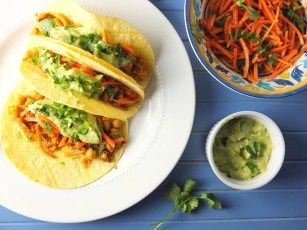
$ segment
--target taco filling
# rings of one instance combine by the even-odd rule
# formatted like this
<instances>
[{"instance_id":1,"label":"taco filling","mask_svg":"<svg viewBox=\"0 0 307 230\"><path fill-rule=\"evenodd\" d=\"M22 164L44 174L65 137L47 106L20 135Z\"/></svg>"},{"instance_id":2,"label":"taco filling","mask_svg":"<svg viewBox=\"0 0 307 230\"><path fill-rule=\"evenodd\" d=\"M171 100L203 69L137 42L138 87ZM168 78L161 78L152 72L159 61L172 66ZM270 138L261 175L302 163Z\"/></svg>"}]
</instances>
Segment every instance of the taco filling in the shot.
<instances>
[{"instance_id":1,"label":"taco filling","mask_svg":"<svg viewBox=\"0 0 307 230\"><path fill-rule=\"evenodd\" d=\"M123 109L138 103L141 99L139 95L134 91L119 81L108 76L97 72L86 66L82 65L71 59L41 48L33 52L29 52L27 59L39 67L52 79L54 83L62 88L72 90L91 98L97 99Z\"/></svg>"},{"instance_id":2,"label":"taco filling","mask_svg":"<svg viewBox=\"0 0 307 230\"><path fill-rule=\"evenodd\" d=\"M34 96L20 96L19 102L14 111L14 116L30 141L37 141L42 151L50 157L57 158L56 151L63 151L67 157L75 157L82 156L84 166L88 167L94 159L100 160L106 162L112 162L114 153L123 146L126 142L124 135L124 122L117 119L109 119L105 117L92 115L81 110L75 109L59 103L54 102L38 94Z\"/></svg>"},{"instance_id":3,"label":"taco filling","mask_svg":"<svg viewBox=\"0 0 307 230\"><path fill-rule=\"evenodd\" d=\"M91 31L83 27L79 27L72 22L65 16L59 13L54 15L47 13L42 13L37 15L38 26L34 28L33 33L43 35L64 42L82 49L105 61L115 67L118 68L128 75L131 76L137 80L141 80L142 76L146 76L147 72L140 59L135 53L133 47L126 44L114 43L105 31L101 35L94 31Z\"/></svg>"}]
</instances>

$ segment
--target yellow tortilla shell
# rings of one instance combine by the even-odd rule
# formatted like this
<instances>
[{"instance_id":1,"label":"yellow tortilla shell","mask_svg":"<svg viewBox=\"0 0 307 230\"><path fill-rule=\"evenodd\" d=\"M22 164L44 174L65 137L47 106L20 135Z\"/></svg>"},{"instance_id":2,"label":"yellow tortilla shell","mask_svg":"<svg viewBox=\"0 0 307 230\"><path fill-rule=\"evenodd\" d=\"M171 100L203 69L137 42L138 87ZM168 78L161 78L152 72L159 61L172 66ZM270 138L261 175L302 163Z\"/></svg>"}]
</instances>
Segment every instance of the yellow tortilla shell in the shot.
<instances>
[{"instance_id":1,"label":"yellow tortilla shell","mask_svg":"<svg viewBox=\"0 0 307 230\"><path fill-rule=\"evenodd\" d=\"M53 0L51 4L44 12L53 14L60 13L64 15L69 18L72 22L78 26L87 28L99 34L101 34L105 31L115 43L127 44L133 48L136 56L140 58L140 62L145 69L147 73L146 75L136 81L143 87L146 87L150 80L152 76L154 68L155 62L154 54L152 49L149 43L141 33L134 27L132 25L121 19L108 16L91 13L81 7L73 1L69 0ZM73 46L63 42L59 41L62 45L70 48L75 46ZM107 64L104 60L100 59L102 64ZM89 53L91 57L96 57ZM75 47L79 50L83 50L82 49ZM122 74L124 74L121 70Z\"/></svg>"},{"instance_id":2,"label":"yellow tortilla shell","mask_svg":"<svg viewBox=\"0 0 307 230\"><path fill-rule=\"evenodd\" d=\"M64 151L69 151L69 147L63 148L59 151L56 152L57 158L52 158L46 155L40 148L38 143L34 141L30 142L12 114L12 110L19 101L18 99L19 95L30 95L35 93L34 89L23 81L16 89L10 97L7 103L1 120L0 134L1 141L3 148L11 162L25 175L32 180L44 185L54 188L75 188L84 186L100 178L109 172L116 164L122 155L124 150L124 146L114 154L113 162L104 162L100 160L93 160L89 167L85 168L82 162L83 156L73 158L64 156ZM125 137L128 137L128 122L125 120Z\"/></svg>"},{"instance_id":3,"label":"yellow tortilla shell","mask_svg":"<svg viewBox=\"0 0 307 230\"><path fill-rule=\"evenodd\" d=\"M36 66L30 61L24 60L21 65L21 71L26 80L30 82L36 89L41 94L55 101L96 115L100 115L112 118L124 119L133 116L139 109L143 101L145 94L143 90L132 78L127 75L122 75L120 70L108 64L101 64L101 59L95 57L86 52L75 47L69 48L50 38L37 36L31 36L28 48L30 52L35 50L37 48L44 48L56 53L72 59L84 65L89 66L94 70L110 76L111 77L121 82L140 95L141 100L137 103L127 108L122 108L116 107L110 104L97 99L91 99L80 93L68 89L64 89L53 83L52 79L46 75L42 69Z\"/></svg>"}]
</instances>

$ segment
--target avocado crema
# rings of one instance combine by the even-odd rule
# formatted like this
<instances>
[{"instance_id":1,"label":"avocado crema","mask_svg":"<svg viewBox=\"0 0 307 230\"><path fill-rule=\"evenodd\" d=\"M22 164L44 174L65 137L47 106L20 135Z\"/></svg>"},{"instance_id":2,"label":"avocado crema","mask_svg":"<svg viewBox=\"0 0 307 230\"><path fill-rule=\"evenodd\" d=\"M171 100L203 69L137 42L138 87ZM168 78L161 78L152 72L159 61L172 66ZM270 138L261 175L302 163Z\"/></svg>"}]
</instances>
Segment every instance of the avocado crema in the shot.
<instances>
[{"instance_id":1,"label":"avocado crema","mask_svg":"<svg viewBox=\"0 0 307 230\"><path fill-rule=\"evenodd\" d=\"M92 115L80 110L72 108L62 104L54 102L48 99L41 99L43 100L38 100L28 106L28 108L32 113L36 114L41 115L47 118L57 126L63 136L71 137L75 140L80 140L86 143L93 144L98 144L101 139L97 125L96 118ZM46 124L50 127L51 128L50 124Z\"/></svg>"},{"instance_id":2,"label":"avocado crema","mask_svg":"<svg viewBox=\"0 0 307 230\"><path fill-rule=\"evenodd\" d=\"M101 80L103 77L103 75L99 74L95 76L90 76L87 74L76 68L72 68L66 63L61 63L61 56L57 54L54 54L49 51L45 49L39 49L37 56L32 56L32 61L36 64L40 64L43 70L51 76L54 82L54 83L66 89L70 89L78 92L89 97L98 98L100 94L104 91L105 87L101 84Z\"/></svg>"},{"instance_id":3,"label":"avocado crema","mask_svg":"<svg viewBox=\"0 0 307 230\"><path fill-rule=\"evenodd\" d=\"M214 161L220 171L226 174L227 176L235 179L244 180L250 179L263 172L266 171L267 165L271 157L272 145L271 138L265 126L253 118L247 117L238 117L229 121L219 130L214 141L213 150L213 155Z\"/></svg>"},{"instance_id":4,"label":"avocado crema","mask_svg":"<svg viewBox=\"0 0 307 230\"><path fill-rule=\"evenodd\" d=\"M69 44L80 48L102 59L115 67L120 68L132 62L134 58L128 53L123 50L120 44L113 45L105 43L100 35L86 28L82 27L74 27L68 24L64 26L58 26L55 22L53 18L47 18L39 21L39 28L43 31L44 35L55 39Z\"/></svg>"}]
</instances>

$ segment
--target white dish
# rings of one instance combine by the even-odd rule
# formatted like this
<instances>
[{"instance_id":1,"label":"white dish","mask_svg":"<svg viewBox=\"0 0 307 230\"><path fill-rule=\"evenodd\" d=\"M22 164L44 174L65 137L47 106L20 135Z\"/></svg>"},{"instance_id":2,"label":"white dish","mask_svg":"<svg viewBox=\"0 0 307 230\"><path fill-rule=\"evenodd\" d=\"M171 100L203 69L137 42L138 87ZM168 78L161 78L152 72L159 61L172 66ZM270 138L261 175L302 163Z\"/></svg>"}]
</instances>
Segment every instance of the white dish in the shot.
<instances>
[{"instance_id":1,"label":"white dish","mask_svg":"<svg viewBox=\"0 0 307 230\"><path fill-rule=\"evenodd\" d=\"M7 158L4 152L0 148L0 204L20 214L33 218L46 221L67 223L68 222L81 222L99 219L115 214L128 208L141 200L154 190L167 176L176 164L182 153L188 140L193 123L195 106L195 94L193 74L189 59L181 40L172 26L159 10L148 1L140 0L117 0L107 1L83 0L81 4L90 10L124 19L137 27L149 40L153 48L157 62L153 78L146 90L146 99L141 109L131 121L129 143L123 156L115 169L104 177L88 186L71 190L60 190L48 188L31 181L21 174ZM8 28L0 30L0 109L2 110L7 97L17 84L20 79L19 66L24 51L31 26L34 20L34 14L45 7L49 2L39 2L31 0L23 1L13 0L1 5L0 23ZM13 22L8 24L7 18Z\"/></svg>"},{"instance_id":2,"label":"white dish","mask_svg":"<svg viewBox=\"0 0 307 230\"><path fill-rule=\"evenodd\" d=\"M212 169L217 177L225 184L233 188L237 189L246 190L255 189L263 186L268 183L276 176L280 169L283 163L285 154L285 145L283 136L280 130L274 121L269 118L263 114L257 112L249 111L242 111L230 115L226 117L217 123L211 130L207 138L206 145L206 155ZM230 178L221 172L219 170L214 161L212 149L215 138L218 132L221 128L224 125L230 120L237 117L242 117L245 116L250 117L262 123L267 129L271 137L273 145L271 156L270 160L267 166L267 170L264 172L249 180L239 180Z\"/></svg>"}]
</instances>

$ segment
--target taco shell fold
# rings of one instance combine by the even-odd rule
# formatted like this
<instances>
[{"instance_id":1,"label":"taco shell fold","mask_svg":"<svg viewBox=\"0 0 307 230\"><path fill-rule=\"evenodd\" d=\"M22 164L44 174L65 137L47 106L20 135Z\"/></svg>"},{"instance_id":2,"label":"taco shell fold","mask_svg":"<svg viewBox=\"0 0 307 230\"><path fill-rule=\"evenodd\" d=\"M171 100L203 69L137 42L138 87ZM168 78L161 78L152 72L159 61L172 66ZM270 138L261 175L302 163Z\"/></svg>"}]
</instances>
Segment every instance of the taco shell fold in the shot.
<instances>
[{"instance_id":1,"label":"taco shell fold","mask_svg":"<svg viewBox=\"0 0 307 230\"><path fill-rule=\"evenodd\" d=\"M25 79L41 94L59 103L62 103L75 108L97 115L105 116L111 118L125 119L134 115L140 107L144 99L145 94L143 89L137 84L135 80L130 77L111 65L92 55L82 50L75 47L68 47L66 44L47 37L31 36L29 42L28 51L30 52L38 48L43 48L64 56L76 61L81 64L91 67L95 71L105 74L119 81L137 93L140 97L139 102L126 108L122 108L116 107L110 104L97 99L90 98L75 91L63 88L53 83L52 79L46 75L44 71L33 63L24 59L21 65L21 71Z\"/></svg>"},{"instance_id":2,"label":"taco shell fold","mask_svg":"<svg viewBox=\"0 0 307 230\"><path fill-rule=\"evenodd\" d=\"M33 88L24 82L22 82L13 93L8 100L1 121L0 134L1 132L1 143L9 159L16 167L19 170L30 179L44 185L54 188L77 188L88 184L100 178L109 172L116 164L122 155L124 150L124 146L116 152L114 154L113 162L104 162L100 160L93 160L89 167L85 168L82 162L82 156L73 158L65 156L62 152L62 149L57 152L57 158L52 158L46 155L40 148L38 143L34 141L30 141L27 137L12 113L13 108L18 104L20 95L31 95L35 92ZM125 120L124 134L127 139L128 134L128 122Z\"/></svg>"},{"instance_id":3,"label":"taco shell fold","mask_svg":"<svg viewBox=\"0 0 307 230\"><path fill-rule=\"evenodd\" d=\"M142 86L142 87L146 87L150 80L152 76L155 64L155 60L153 51L149 43L141 33L133 26L122 19L116 18L109 16L97 14L92 13L84 9L73 1L69 0L53 0L48 8L42 12L49 13L55 15L59 13L64 15L72 22L78 27L87 28L85 29L89 31L93 31L98 34L103 34L105 31L114 43L126 44L133 47L135 53L139 58L147 73L142 78L137 80L138 84ZM70 49L74 47L81 53L82 49L64 42L61 42L61 44L66 46ZM109 64L102 59L98 58L100 59L100 63L104 65ZM92 58L96 57L92 54L86 52ZM123 74L124 74L121 70L117 69ZM56 41L58 40L52 39Z\"/></svg>"}]
</instances>

